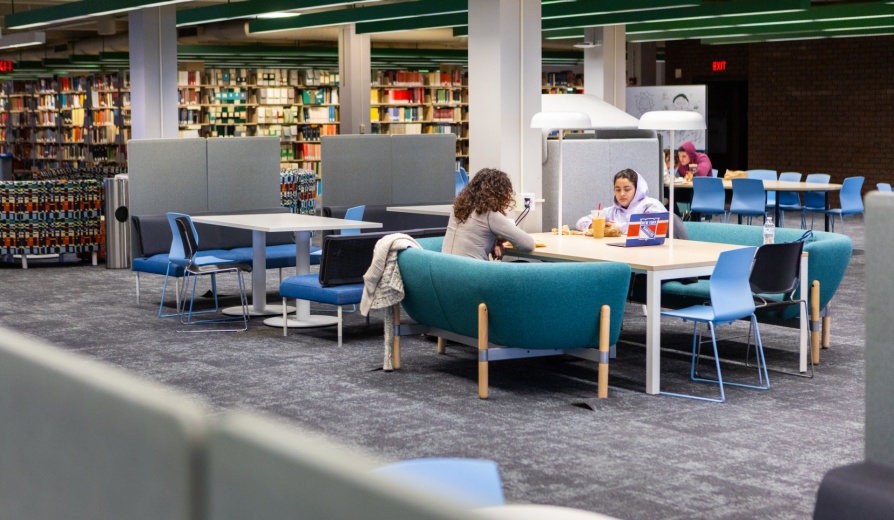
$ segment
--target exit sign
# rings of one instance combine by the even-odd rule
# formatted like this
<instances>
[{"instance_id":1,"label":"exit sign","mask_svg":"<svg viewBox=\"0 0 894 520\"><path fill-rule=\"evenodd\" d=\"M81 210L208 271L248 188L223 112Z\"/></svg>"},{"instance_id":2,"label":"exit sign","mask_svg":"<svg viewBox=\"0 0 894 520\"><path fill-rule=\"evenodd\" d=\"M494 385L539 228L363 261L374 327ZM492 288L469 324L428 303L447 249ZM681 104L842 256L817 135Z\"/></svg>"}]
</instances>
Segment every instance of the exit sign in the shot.
<instances>
[{"instance_id":1,"label":"exit sign","mask_svg":"<svg viewBox=\"0 0 894 520\"><path fill-rule=\"evenodd\" d=\"M0 60L0 72L12 72L14 68L14 62L10 60Z\"/></svg>"},{"instance_id":2,"label":"exit sign","mask_svg":"<svg viewBox=\"0 0 894 520\"><path fill-rule=\"evenodd\" d=\"M721 61L713 61L712 64L712 71L725 71L727 66L727 62L728 61L725 60Z\"/></svg>"}]
</instances>

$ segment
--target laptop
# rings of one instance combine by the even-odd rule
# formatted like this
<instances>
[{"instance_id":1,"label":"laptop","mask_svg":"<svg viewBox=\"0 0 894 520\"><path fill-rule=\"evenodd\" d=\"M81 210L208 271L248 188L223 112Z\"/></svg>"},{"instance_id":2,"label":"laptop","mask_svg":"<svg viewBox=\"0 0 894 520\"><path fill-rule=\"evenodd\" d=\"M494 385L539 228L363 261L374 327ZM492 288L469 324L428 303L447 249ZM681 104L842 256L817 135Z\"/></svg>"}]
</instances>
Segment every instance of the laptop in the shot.
<instances>
[{"instance_id":1,"label":"laptop","mask_svg":"<svg viewBox=\"0 0 894 520\"><path fill-rule=\"evenodd\" d=\"M669 222L669 212L661 213L637 214L631 215L628 227L627 237L624 242L610 243L607 245L621 247L629 247L652 246L663 244L667 235Z\"/></svg>"}]
</instances>

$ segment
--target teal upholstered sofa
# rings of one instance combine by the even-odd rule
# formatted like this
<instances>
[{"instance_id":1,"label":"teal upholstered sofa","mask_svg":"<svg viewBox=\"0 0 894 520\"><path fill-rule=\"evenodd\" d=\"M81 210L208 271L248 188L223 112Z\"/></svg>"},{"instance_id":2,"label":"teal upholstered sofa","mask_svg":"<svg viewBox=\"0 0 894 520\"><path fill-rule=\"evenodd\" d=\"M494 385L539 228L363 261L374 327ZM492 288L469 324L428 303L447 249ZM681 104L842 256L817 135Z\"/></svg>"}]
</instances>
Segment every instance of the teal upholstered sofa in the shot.
<instances>
[{"instance_id":1,"label":"teal upholstered sofa","mask_svg":"<svg viewBox=\"0 0 894 520\"><path fill-rule=\"evenodd\" d=\"M407 249L399 254L398 260L405 291L403 308L416 325L401 325L397 321L393 355L394 369L399 368L399 336L423 333L438 336L438 352L443 352L444 338L479 348L479 398L488 398L488 362L510 358L568 354L599 361L599 397L607 397L608 355L610 345L615 344L619 336L630 276L629 266L621 263L556 263L550 264L489 262L439 253L442 237L418 240L425 250Z\"/></svg>"},{"instance_id":2,"label":"teal upholstered sofa","mask_svg":"<svg viewBox=\"0 0 894 520\"><path fill-rule=\"evenodd\" d=\"M819 281L819 307L822 311L823 318L823 346L828 348L829 305L843 278L852 254L852 240L843 234L814 231L812 238L805 242L804 250L808 255L808 282ZM685 222L689 240L734 244L746 246L758 246L762 244L762 227L731 224L725 224L702 222ZM663 285L662 294L662 305L673 307L680 307L704 302L709 299L708 280L701 280L696 283L684 284L677 282L670 282ZM795 324L800 310L795 306L788 306L778 314L770 314L763 318ZM799 239L804 232L798 229L776 228L775 242L790 242ZM796 293L795 297L799 298L800 294Z\"/></svg>"}]
</instances>

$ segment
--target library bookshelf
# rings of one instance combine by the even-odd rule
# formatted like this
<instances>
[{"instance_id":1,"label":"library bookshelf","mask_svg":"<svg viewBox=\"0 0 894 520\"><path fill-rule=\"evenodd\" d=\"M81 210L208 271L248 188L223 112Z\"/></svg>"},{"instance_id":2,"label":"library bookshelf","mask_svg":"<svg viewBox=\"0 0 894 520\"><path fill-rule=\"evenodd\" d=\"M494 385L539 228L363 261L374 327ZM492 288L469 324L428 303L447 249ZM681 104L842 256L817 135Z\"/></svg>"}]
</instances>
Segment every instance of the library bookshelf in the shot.
<instances>
[{"instance_id":1,"label":"library bookshelf","mask_svg":"<svg viewBox=\"0 0 894 520\"><path fill-rule=\"evenodd\" d=\"M178 72L179 118L180 137L216 137L271 136L280 138L280 163L283 170L299 168L320 174L320 138L324 135L335 135L339 133L339 73L327 70L263 69L224 69L215 68L204 70L182 70Z\"/></svg>"},{"instance_id":2,"label":"library bookshelf","mask_svg":"<svg viewBox=\"0 0 894 520\"><path fill-rule=\"evenodd\" d=\"M26 174L35 169L76 168L97 165L127 165L126 143L130 136L130 109L129 72L123 71L115 73L103 73L22 80L6 80L0 83L0 121L2 128L0 139L0 150L13 156L13 168L17 175Z\"/></svg>"}]
</instances>

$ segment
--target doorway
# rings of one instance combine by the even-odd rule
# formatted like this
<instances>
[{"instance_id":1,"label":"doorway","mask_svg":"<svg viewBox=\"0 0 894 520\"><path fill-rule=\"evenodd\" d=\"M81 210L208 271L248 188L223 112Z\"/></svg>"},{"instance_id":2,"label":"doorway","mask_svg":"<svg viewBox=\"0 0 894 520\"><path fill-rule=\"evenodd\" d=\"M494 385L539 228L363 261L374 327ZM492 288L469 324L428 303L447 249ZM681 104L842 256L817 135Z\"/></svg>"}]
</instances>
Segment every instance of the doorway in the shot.
<instances>
[{"instance_id":1,"label":"doorway","mask_svg":"<svg viewBox=\"0 0 894 520\"><path fill-rule=\"evenodd\" d=\"M720 81L703 78L703 82L696 79L695 83L702 83L706 85L707 95L707 152L719 176L723 175L727 169L740 170L748 170L748 89L746 80L730 80Z\"/></svg>"}]
</instances>

